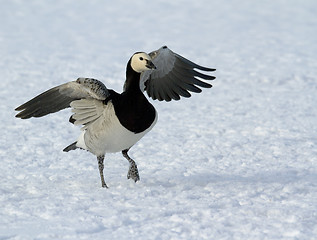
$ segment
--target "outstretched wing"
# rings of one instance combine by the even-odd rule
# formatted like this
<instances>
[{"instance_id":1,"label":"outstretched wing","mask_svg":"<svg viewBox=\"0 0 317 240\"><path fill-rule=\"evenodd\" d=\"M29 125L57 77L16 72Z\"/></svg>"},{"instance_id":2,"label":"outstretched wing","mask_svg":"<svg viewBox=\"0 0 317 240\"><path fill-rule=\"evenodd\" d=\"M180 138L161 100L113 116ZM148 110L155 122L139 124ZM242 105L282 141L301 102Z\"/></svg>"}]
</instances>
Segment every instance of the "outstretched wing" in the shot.
<instances>
[{"instance_id":1,"label":"outstretched wing","mask_svg":"<svg viewBox=\"0 0 317 240\"><path fill-rule=\"evenodd\" d=\"M212 80L216 77L201 72L209 72L217 70L210 68L200 66L177 54L171 51L168 47L164 46L159 49L150 53L149 53L156 68L156 70L147 71L141 74L140 87L142 91L146 91L149 96L154 99L169 101L173 100L179 100L181 96L186 97L190 97L191 95L189 91L198 93L202 90L198 87L207 88L213 87L212 85L201 80ZM195 69L200 70L200 72L195 70Z\"/></svg>"},{"instance_id":2,"label":"outstretched wing","mask_svg":"<svg viewBox=\"0 0 317 240\"><path fill-rule=\"evenodd\" d=\"M69 107L73 100L88 99L104 100L111 95L105 85L101 82L95 79L89 78L79 78L75 81L69 82L50 89L18 107L14 110L21 111L15 116L18 118L25 119L33 117L41 117L51 113L53 113Z\"/></svg>"}]
</instances>

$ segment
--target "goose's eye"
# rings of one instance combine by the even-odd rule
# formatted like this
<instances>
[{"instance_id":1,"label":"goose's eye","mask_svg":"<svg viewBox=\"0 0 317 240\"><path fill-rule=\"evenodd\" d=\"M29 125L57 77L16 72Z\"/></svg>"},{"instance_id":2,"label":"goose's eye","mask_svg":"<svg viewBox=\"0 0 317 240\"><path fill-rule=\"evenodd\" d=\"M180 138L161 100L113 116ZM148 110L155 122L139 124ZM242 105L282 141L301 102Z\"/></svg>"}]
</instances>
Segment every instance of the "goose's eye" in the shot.
<instances>
[{"instance_id":1,"label":"goose's eye","mask_svg":"<svg viewBox=\"0 0 317 240\"><path fill-rule=\"evenodd\" d=\"M143 61L143 57L139 57L140 60Z\"/></svg>"}]
</instances>

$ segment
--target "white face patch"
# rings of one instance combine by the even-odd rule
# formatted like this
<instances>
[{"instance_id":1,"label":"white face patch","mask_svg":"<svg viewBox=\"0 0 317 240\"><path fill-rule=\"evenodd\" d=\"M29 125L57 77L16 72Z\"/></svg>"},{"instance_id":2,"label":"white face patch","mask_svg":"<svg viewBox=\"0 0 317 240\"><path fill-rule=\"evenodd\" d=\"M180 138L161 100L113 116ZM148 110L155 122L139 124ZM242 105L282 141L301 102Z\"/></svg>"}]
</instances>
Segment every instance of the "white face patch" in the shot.
<instances>
[{"instance_id":1,"label":"white face patch","mask_svg":"<svg viewBox=\"0 0 317 240\"><path fill-rule=\"evenodd\" d=\"M151 70L147 67L146 68L147 60L151 61L151 57L147 54L143 52L139 53L137 53L132 56L131 61L131 66L133 70L139 73L143 72L147 70Z\"/></svg>"}]
</instances>

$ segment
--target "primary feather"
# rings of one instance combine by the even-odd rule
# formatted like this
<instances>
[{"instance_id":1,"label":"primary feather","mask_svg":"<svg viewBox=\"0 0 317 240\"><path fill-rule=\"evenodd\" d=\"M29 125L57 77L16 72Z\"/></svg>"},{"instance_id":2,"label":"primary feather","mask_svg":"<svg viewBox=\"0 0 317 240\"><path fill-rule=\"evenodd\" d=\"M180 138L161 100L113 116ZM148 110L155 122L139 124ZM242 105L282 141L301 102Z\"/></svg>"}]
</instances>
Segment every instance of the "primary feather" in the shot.
<instances>
[{"instance_id":1,"label":"primary feather","mask_svg":"<svg viewBox=\"0 0 317 240\"><path fill-rule=\"evenodd\" d=\"M216 77L196 71L195 69L206 72L216 71L215 69L204 67L194 63L170 50L168 47L164 46L159 49L150 53L148 53L157 69L154 70L143 72L141 76L140 87L142 90L147 92L148 96L154 99L169 101L174 100L179 100L180 96L189 97L192 95L188 91L198 93L202 90L198 87L207 88L213 87L211 84L204 82L206 80L214 80Z\"/></svg>"}]
</instances>

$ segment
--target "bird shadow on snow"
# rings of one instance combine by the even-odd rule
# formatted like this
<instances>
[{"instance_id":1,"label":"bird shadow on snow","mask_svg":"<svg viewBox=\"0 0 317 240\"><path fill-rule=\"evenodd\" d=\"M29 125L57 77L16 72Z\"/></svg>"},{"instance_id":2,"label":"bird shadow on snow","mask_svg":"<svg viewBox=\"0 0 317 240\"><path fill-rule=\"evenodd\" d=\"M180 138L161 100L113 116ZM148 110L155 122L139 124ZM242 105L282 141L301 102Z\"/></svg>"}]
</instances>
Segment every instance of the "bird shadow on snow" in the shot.
<instances>
[{"instance_id":1,"label":"bird shadow on snow","mask_svg":"<svg viewBox=\"0 0 317 240\"><path fill-rule=\"evenodd\" d=\"M174 175L160 180L156 178L149 180L144 180L144 185L148 186L152 185L161 186L166 188L170 188L183 186L184 189L188 188L188 189L199 186L200 187L205 187L209 185L218 184L237 184L241 185L258 184L275 184L286 184L295 183L299 181L305 181L312 182L317 180L317 173L313 173L305 171L297 170L291 169L293 170L276 171L272 171L258 172L247 176L228 174L201 173L194 173L184 177L184 174Z\"/></svg>"}]
</instances>

